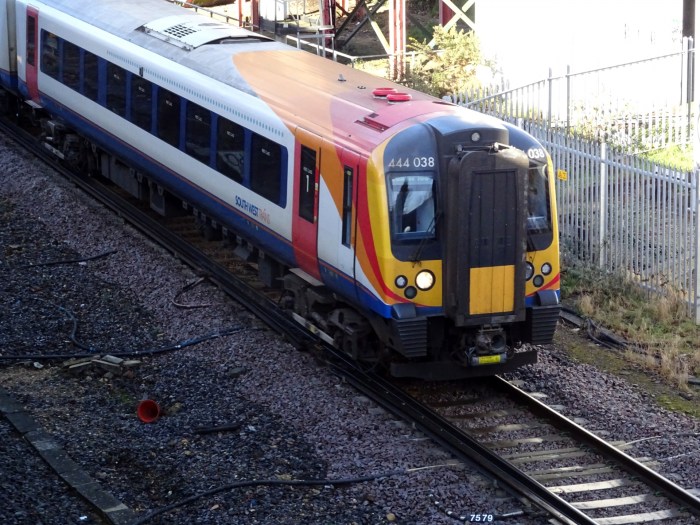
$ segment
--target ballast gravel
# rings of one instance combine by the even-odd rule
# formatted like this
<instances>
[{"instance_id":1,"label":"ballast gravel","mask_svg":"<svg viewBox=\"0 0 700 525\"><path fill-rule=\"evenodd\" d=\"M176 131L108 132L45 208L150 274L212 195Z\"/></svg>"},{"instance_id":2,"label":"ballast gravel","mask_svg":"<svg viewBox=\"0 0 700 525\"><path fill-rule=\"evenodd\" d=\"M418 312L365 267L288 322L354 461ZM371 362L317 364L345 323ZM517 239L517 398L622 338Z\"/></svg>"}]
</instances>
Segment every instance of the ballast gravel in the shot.
<instances>
[{"instance_id":1,"label":"ballast gravel","mask_svg":"<svg viewBox=\"0 0 700 525\"><path fill-rule=\"evenodd\" d=\"M501 520L497 515L525 507L468 466L456 466L443 450L363 397L306 354L297 351L206 281L179 293L200 277L72 186L0 134L0 383L89 475L140 518L157 509L193 499L146 521L158 524L447 524L469 521L471 515L496 515L493 523L545 524L542 516L524 516ZM565 359L555 347L542 349L540 363L517 373L527 389L543 391L612 440L639 441L634 453L659 459L661 471L685 487L700 487L700 438L697 421L665 411L627 382ZM0 420L0 523L35 524L100 523L106 522L57 478L5 419ZM140 362L111 374L99 366L72 373L62 366L70 354L121 355ZM162 412L156 422L144 423L135 415L138 404L147 398L157 402ZM130 358L130 352L170 347L177 342L181 347L167 352ZM324 480L302 486L283 484L293 480ZM66 358L45 360L46 355L62 355ZM27 356L20 362L5 359L14 356Z\"/></svg>"}]
</instances>

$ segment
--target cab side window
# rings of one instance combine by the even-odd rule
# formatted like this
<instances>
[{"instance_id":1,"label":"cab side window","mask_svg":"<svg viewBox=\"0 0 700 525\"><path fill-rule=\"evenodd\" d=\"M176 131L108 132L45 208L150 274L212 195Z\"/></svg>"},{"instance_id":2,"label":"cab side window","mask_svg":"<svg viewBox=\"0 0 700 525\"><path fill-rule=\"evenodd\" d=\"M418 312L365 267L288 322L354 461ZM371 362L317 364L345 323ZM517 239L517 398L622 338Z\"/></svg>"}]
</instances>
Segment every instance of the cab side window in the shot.
<instances>
[{"instance_id":1,"label":"cab side window","mask_svg":"<svg viewBox=\"0 0 700 525\"><path fill-rule=\"evenodd\" d=\"M316 151L307 147L301 146L300 171L299 204L299 215L308 221L313 223L315 216L315 197L316 175Z\"/></svg>"}]
</instances>

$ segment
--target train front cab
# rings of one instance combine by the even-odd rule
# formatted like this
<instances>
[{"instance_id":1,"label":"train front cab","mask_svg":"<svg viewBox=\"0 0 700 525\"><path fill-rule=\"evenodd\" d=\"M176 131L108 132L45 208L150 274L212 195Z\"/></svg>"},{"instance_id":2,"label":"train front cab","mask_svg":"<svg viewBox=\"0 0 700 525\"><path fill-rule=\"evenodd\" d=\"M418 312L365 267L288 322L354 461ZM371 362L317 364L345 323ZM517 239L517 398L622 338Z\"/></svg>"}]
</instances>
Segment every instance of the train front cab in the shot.
<instances>
[{"instance_id":1,"label":"train front cab","mask_svg":"<svg viewBox=\"0 0 700 525\"><path fill-rule=\"evenodd\" d=\"M396 259L396 268L387 273L387 281L394 276L397 295L404 294L402 302L393 306L391 325L393 345L407 360L391 363L392 375L444 379L501 373L536 361L536 350L512 351L518 342L541 344L551 342L559 311L559 270L554 189L548 157L540 145L526 134L489 120L467 125L464 120L448 117L397 135L384 150L392 252ZM430 274L430 286L417 286L425 273ZM397 162L399 151L410 151L416 154ZM416 340L427 342L423 354L418 351ZM409 189L409 195L401 196L401 188Z\"/></svg>"}]
</instances>

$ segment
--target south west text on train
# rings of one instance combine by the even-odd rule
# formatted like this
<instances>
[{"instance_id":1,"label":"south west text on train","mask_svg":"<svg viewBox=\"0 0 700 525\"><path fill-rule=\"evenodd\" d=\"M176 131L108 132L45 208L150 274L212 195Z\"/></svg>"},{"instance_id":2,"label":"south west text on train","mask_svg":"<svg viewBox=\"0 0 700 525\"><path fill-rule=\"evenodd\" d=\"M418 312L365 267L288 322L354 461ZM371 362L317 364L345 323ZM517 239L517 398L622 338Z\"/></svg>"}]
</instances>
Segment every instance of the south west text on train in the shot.
<instances>
[{"instance_id":1,"label":"south west text on train","mask_svg":"<svg viewBox=\"0 0 700 525\"><path fill-rule=\"evenodd\" d=\"M551 343L559 312L559 257L553 170L550 156L534 138L512 125L448 103L159 0L93 2L86 0L0 0L0 103L4 110L40 119L45 146L67 162L108 178L164 216L193 209L207 224L236 242L236 252L256 261L263 282L284 288L285 304L298 319L313 324L356 359L387 364L394 375L430 378L455 378L502 373L537 359L532 345Z\"/></svg>"}]
</instances>

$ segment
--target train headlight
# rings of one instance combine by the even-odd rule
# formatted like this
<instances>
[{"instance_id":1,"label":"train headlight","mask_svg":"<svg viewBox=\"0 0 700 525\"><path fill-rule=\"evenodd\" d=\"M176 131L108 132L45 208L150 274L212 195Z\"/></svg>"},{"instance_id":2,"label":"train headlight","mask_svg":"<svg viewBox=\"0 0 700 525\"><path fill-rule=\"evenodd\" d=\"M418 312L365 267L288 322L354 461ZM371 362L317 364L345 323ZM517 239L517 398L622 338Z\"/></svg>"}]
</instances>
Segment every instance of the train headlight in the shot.
<instances>
[{"instance_id":1,"label":"train headlight","mask_svg":"<svg viewBox=\"0 0 700 525\"><path fill-rule=\"evenodd\" d=\"M416 288L412 286L408 286L404 291L404 295L409 299L413 299L417 296L417 292Z\"/></svg>"},{"instance_id":2,"label":"train headlight","mask_svg":"<svg viewBox=\"0 0 700 525\"><path fill-rule=\"evenodd\" d=\"M525 275L526 281L528 281L533 277L534 273L534 267L530 262L526 262L526 271Z\"/></svg>"},{"instance_id":3,"label":"train headlight","mask_svg":"<svg viewBox=\"0 0 700 525\"><path fill-rule=\"evenodd\" d=\"M541 267L541 273L544 275L548 275L550 274L552 270L552 266L548 263L544 263Z\"/></svg>"},{"instance_id":4,"label":"train headlight","mask_svg":"<svg viewBox=\"0 0 700 525\"><path fill-rule=\"evenodd\" d=\"M402 275L400 275L396 277L395 282L396 287L400 288L404 288L408 283L408 278Z\"/></svg>"},{"instance_id":5,"label":"train headlight","mask_svg":"<svg viewBox=\"0 0 700 525\"><path fill-rule=\"evenodd\" d=\"M415 281L416 285L420 290L424 291L428 290L434 286L435 282L435 277L431 271L427 270L423 270L417 274Z\"/></svg>"},{"instance_id":6,"label":"train headlight","mask_svg":"<svg viewBox=\"0 0 700 525\"><path fill-rule=\"evenodd\" d=\"M481 137L481 136L479 132L473 132L470 138L471 138L471 141L475 143L480 141Z\"/></svg>"},{"instance_id":7,"label":"train headlight","mask_svg":"<svg viewBox=\"0 0 700 525\"><path fill-rule=\"evenodd\" d=\"M539 288L540 287L544 284L544 279L541 275L537 275L533 280L533 282L534 286Z\"/></svg>"}]
</instances>

